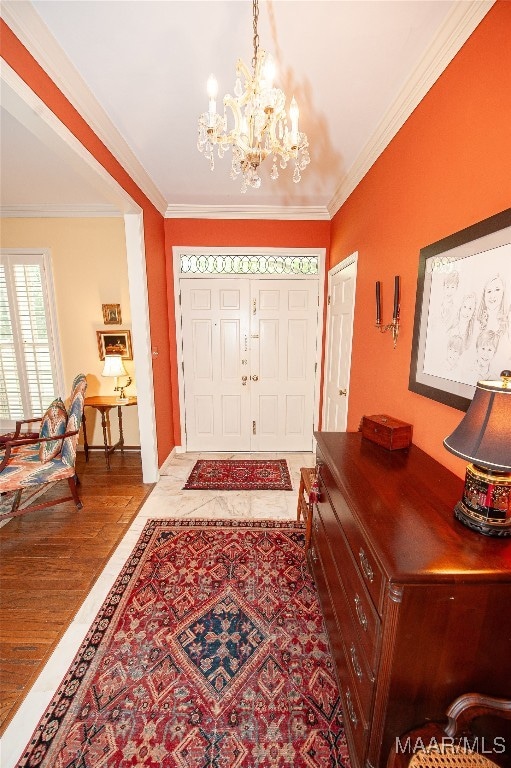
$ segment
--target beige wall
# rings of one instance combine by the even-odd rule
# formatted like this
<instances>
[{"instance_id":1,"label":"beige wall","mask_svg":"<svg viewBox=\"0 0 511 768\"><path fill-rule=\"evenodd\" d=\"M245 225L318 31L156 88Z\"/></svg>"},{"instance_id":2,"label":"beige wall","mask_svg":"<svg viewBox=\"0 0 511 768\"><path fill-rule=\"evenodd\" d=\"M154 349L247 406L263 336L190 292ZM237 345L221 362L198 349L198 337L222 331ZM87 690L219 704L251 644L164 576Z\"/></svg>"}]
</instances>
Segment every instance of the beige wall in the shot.
<instances>
[{"instance_id":1,"label":"beige wall","mask_svg":"<svg viewBox=\"0 0 511 768\"><path fill-rule=\"evenodd\" d=\"M23 218L2 219L0 242L1 248L48 248L51 256L64 377L65 390L68 396L73 378L79 372L86 373L88 384L87 395L113 395L114 380L100 377L103 365L99 358L96 330L131 329L131 320L123 218ZM127 445L140 445L137 407L123 408L124 439ZM102 445L102 430L96 411L87 408L88 442ZM117 303L121 305L122 321L121 326L103 324L102 303ZM112 439L117 440L117 421L112 410ZM127 372L135 379L133 361L124 361ZM136 380L127 390L129 396L136 395Z\"/></svg>"}]
</instances>

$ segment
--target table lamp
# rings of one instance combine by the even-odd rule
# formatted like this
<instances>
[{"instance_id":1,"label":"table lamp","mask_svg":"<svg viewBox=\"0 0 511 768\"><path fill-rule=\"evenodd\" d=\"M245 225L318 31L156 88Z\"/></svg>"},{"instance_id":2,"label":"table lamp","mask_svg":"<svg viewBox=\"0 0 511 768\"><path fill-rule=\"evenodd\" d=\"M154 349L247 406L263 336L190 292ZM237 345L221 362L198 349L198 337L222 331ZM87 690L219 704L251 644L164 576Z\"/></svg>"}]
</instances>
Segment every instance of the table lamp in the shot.
<instances>
[{"instance_id":1,"label":"table lamp","mask_svg":"<svg viewBox=\"0 0 511 768\"><path fill-rule=\"evenodd\" d=\"M456 505L454 511L455 517L473 530L488 536L506 537L511 536L511 370L501 372L501 381L481 381L477 383L474 396L466 413L458 427L444 441L445 448L455 455L469 460L462 498Z\"/></svg>"},{"instance_id":2,"label":"table lamp","mask_svg":"<svg viewBox=\"0 0 511 768\"><path fill-rule=\"evenodd\" d=\"M114 392L119 392L116 402L123 403L127 402L129 398L125 394L124 390L132 383L132 379L127 373L120 355L105 355L104 367L101 376L113 377L115 383ZM127 377L128 381L122 386L118 385L118 377Z\"/></svg>"}]
</instances>

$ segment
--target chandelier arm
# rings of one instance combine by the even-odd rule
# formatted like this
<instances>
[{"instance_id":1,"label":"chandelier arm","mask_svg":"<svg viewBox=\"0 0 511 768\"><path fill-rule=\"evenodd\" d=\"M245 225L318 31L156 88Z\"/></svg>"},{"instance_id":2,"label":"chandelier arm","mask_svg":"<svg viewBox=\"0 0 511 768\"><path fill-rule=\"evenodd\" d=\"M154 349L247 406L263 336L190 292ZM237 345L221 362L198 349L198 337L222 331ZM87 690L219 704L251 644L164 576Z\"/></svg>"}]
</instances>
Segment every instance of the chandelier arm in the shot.
<instances>
[{"instance_id":1,"label":"chandelier arm","mask_svg":"<svg viewBox=\"0 0 511 768\"><path fill-rule=\"evenodd\" d=\"M249 83L252 79L252 74L250 70L244 62L239 58L236 65L236 71L239 77L241 74L244 78L246 83ZM224 103L226 98L224 97Z\"/></svg>"}]
</instances>

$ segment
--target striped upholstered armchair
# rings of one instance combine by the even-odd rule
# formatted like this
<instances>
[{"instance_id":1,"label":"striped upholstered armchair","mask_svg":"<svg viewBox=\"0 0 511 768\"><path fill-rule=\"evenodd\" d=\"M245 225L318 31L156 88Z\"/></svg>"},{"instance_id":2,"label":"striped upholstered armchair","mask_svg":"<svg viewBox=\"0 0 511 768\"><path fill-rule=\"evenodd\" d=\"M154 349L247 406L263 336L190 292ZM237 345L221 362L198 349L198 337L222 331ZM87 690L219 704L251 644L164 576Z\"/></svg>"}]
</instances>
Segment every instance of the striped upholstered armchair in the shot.
<instances>
[{"instance_id":1,"label":"striped upholstered armchair","mask_svg":"<svg viewBox=\"0 0 511 768\"><path fill-rule=\"evenodd\" d=\"M9 518L71 500L75 502L77 509L83 508L77 490L78 479L75 470L76 451L80 427L83 415L85 393L87 385L85 374L80 374L74 379L68 410L61 399L55 399L41 418L17 421L15 433L0 445L0 494L12 493L13 499L12 507L8 511L0 513L0 519ZM56 482L67 479L71 495L19 508L23 491L28 489L35 490L47 484ZM36 422L40 422L39 433L29 436L21 432L23 425L31 425Z\"/></svg>"}]
</instances>

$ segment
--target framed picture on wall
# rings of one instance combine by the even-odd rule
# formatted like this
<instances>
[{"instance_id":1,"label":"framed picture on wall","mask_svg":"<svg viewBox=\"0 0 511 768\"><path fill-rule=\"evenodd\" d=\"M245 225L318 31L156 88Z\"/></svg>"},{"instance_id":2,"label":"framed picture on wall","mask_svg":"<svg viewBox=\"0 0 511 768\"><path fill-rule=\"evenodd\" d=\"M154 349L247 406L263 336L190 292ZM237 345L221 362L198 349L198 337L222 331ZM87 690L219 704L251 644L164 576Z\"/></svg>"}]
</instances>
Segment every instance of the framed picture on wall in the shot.
<instances>
[{"instance_id":1,"label":"framed picture on wall","mask_svg":"<svg viewBox=\"0 0 511 768\"><path fill-rule=\"evenodd\" d=\"M410 390L458 409L466 411L474 394L476 383L481 380L498 380L502 370L511 368L511 208L421 249L420 254L409 386Z\"/></svg>"},{"instance_id":2,"label":"framed picture on wall","mask_svg":"<svg viewBox=\"0 0 511 768\"><path fill-rule=\"evenodd\" d=\"M132 360L131 332L128 330L119 330L114 332L110 331L97 331L97 340L100 360L105 360L105 355L121 355L122 359L128 360Z\"/></svg>"},{"instance_id":3,"label":"framed picture on wall","mask_svg":"<svg viewBox=\"0 0 511 768\"><path fill-rule=\"evenodd\" d=\"M116 324L120 325L122 323L121 312L121 308L120 304L102 304L103 319L103 323L107 325L112 324Z\"/></svg>"}]
</instances>

